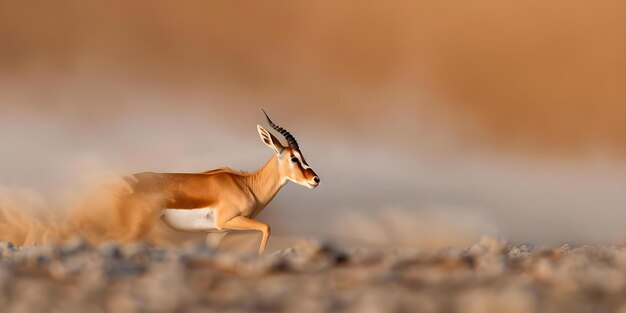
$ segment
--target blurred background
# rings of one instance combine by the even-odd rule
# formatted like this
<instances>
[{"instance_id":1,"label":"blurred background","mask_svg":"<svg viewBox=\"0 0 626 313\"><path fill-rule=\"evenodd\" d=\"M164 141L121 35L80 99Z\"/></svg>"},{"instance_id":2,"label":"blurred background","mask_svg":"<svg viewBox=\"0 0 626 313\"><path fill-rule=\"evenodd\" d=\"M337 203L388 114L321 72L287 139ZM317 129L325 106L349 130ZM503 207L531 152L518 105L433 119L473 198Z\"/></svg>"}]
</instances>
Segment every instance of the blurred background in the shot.
<instances>
[{"instance_id":1,"label":"blurred background","mask_svg":"<svg viewBox=\"0 0 626 313\"><path fill-rule=\"evenodd\" d=\"M363 1L321 2L297 1L16 1L0 0L0 189L3 199L48 210L63 206L90 174L105 171L121 174L145 171L198 172L224 166L253 171L271 157L271 151L260 142L255 124L266 125L260 107L296 136L308 161L323 181L315 191L288 184L259 218L273 226L272 249L296 237L316 236L354 245L435 247L466 244L485 234L499 236L511 241L541 244L623 242L626 225L626 3L620 0L409 1L385 2Z\"/></svg>"}]
</instances>

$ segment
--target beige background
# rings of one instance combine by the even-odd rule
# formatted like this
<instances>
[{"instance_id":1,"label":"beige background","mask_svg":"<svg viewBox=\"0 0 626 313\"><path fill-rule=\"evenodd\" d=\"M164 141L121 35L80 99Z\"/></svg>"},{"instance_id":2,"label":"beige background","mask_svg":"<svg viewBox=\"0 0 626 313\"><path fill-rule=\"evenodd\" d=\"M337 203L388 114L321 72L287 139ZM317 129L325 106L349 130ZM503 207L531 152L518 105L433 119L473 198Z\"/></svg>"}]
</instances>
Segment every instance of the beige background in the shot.
<instances>
[{"instance_id":1,"label":"beige background","mask_svg":"<svg viewBox=\"0 0 626 313\"><path fill-rule=\"evenodd\" d=\"M297 138L309 162L322 178L322 185L314 191L288 185L260 219L271 223L277 238L314 235L357 243L429 246L462 243L484 234L495 234L513 241L543 243L620 241L626 227L626 9L623 1L416 1L398 2L212 1L0 1L0 180L4 197L46 209L62 207L85 180L102 171L121 173L144 171L200 171L222 166L251 170L263 164L272 152L260 143L254 125L264 123L259 107L265 107L277 123L289 129Z\"/></svg>"}]
</instances>

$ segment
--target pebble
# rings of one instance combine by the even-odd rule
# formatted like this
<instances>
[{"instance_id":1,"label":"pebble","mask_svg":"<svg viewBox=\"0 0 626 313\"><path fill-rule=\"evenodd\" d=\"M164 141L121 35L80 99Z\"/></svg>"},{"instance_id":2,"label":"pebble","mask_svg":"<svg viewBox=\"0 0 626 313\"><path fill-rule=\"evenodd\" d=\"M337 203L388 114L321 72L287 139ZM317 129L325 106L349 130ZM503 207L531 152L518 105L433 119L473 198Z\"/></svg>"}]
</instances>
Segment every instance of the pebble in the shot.
<instances>
[{"instance_id":1,"label":"pebble","mask_svg":"<svg viewBox=\"0 0 626 313\"><path fill-rule=\"evenodd\" d=\"M227 253L199 243L174 249L156 248L141 244L122 245L108 242L95 249L79 238L73 238L57 246L34 246L16 247L9 242L0 242L0 305L10 311L35 312L45 307L47 311L186 312L418 312L485 313L514 312L626 312L626 257L626 249L620 246L577 246L564 245L553 249L508 244L499 239L484 239L466 249L441 249L433 251L398 249L390 251L365 249L342 250L328 241L302 240L293 247L265 255ZM36 293L37 301L31 299Z\"/></svg>"}]
</instances>

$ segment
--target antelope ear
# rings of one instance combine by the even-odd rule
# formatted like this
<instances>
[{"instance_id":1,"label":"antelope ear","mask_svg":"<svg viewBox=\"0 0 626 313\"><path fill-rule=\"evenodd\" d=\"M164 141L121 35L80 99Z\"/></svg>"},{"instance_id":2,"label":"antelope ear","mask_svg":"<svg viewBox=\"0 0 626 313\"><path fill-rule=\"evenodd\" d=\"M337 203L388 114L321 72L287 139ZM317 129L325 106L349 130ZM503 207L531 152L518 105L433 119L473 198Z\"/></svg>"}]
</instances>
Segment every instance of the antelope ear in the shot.
<instances>
[{"instance_id":1,"label":"antelope ear","mask_svg":"<svg viewBox=\"0 0 626 313\"><path fill-rule=\"evenodd\" d=\"M275 137L268 131L261 126L257 124L257 129L262 141L274 151L276 155L280 155L283 152L284 148L277 138Z\"/></svg>"}]
</instances>

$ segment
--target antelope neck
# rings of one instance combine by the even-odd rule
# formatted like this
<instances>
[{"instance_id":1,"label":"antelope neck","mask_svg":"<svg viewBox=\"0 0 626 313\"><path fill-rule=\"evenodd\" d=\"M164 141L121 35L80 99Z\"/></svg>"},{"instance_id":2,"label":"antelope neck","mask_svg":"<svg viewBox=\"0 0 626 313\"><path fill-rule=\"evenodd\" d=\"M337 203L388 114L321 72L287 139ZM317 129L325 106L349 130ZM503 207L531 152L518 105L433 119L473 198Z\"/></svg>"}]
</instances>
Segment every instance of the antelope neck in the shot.
<instances>
[{"instance_id":1,"label":"antelope neck","mask_svg":"<svg viewBox=\"0 0 626 313\"><path fill-rule=\"evenodd\" d=\"M257 200L264 206L270 202L287 181L281 178L279 173L277 157L274 155L263 167L247 176L245 182L248 187L254 195Z\"/></svg>"}]
</instances>

